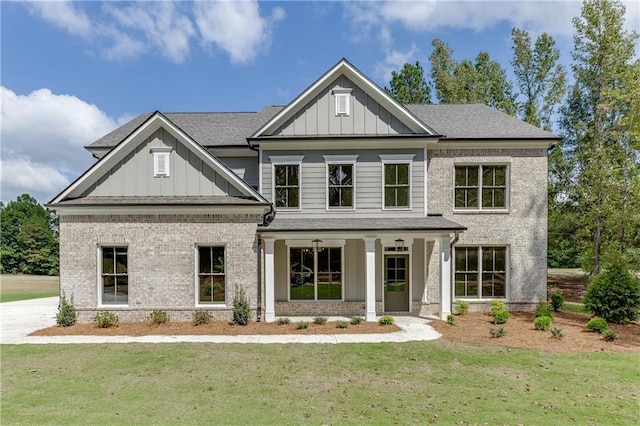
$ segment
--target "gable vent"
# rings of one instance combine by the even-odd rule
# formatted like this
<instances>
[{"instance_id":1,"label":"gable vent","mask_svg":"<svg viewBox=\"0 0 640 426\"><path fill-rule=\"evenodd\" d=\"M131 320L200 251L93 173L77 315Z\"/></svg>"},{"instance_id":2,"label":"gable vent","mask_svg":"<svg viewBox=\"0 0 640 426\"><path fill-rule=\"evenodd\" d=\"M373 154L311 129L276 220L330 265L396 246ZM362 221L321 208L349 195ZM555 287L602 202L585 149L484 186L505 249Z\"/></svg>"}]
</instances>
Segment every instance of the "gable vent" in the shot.
<instances>
[{"instance_id":1,"label":"gable vent","mask_svg":"<svg viewBox=\"0 0 640 426\"><path fill-rule=\"evenodd\" d=\"M348 116L350 113L350 107L351 93L352 89L334 89L333 92L335 99L335 116L342 116L340 115Z\"/></svg>"},{"instance_id":2,"label":"gable vent","mask_svg":"<svg viewBox=\"0 0 640 426\"><path fill-rule=\"evenodd\" d=\"M154 164L154 177L170 177L170 151L164 150L153 150Z\"/></svg>"}]
</instances>

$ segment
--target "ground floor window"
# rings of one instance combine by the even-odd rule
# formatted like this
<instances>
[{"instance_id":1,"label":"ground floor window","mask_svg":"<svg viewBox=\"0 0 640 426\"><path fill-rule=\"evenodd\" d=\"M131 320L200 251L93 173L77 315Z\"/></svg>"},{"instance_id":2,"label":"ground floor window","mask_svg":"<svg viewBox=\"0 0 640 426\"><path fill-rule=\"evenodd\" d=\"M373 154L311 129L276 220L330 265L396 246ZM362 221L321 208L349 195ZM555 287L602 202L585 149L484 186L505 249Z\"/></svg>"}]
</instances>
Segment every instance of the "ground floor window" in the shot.
<instances>
[{"instance_id":1,"label":"ground floor window","mask_svg":"<svg viewBox=\"0 0 640 426\"><path fill-rule=\"evenodd\" d=\"M101 275L102 304L110 304L119 305L128 304L128 258L127 247L101 247L102 266Z\"/></svg>"},{"instance_id":2,"label":"ground floor window","mask_svg":"<svg viewBox=\"0 0 640 426\"><path fill-rule=\"evenodd\" d=\"M455 247L455 298L470 298L489 299L506 297L507 275L507 247Z\"/></svg>"},{"instance_id":3,"label":"ground floor window","mask_svg":"<svg viewBox=\"0 0 640 426\"><path fill-rule=\"evenodd\" d=\"M198 300L200 304L215 303L224 303L226 291L225 278L225 247L207 246L205 247L198 247L198 276L199 280L198 295Z\"/></svg>"},{"instance_id":4,"label":"ground floor window","mask_svg":"<svg viewBox=\"0 0 640 426\"><path fill-rule=\"evenodd\" d=\"M290 247L289 252L290 300L342 300L342 247L327 247L315 252L310 248L304 247Z\"/></svg>"}]
</instances>

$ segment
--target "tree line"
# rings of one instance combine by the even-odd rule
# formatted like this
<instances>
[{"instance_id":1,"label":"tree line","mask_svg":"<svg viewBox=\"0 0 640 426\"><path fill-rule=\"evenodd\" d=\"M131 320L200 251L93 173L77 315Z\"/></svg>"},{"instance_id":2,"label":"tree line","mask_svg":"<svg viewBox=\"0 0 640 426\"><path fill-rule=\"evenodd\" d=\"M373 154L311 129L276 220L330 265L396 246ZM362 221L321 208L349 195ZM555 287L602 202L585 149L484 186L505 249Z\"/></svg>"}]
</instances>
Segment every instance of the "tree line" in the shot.
<instances>
[{"instance_id":1,"label":"tree line","mask_svg":"<svg viewBox=\"0 0 640 426\"><path fill-rule=\"evenodd\" d=\"M386 92L402 104L430 103L434 96L438 103L483 103L546 130L558 133L563 139L549 151L549 204L548 264L552 267L580 267L596 275L604 262L621 260L640 270L640 60L634 57L639 34L624 29L624 4L613 0L585 0L580 15L573 19L574 37L570 75L560 62L560 54L551 35L543 33L533 41L527 31L514 27L511 34L513 56L510 62L516 83L509 80L505 69L482 50L474 59L454 60L451 46L438 39L432 41L433 50L429 57L430 73L427 83L424 69L419 62L405 64L400 71L393 71Z\"/></svg>"}]
</instances>

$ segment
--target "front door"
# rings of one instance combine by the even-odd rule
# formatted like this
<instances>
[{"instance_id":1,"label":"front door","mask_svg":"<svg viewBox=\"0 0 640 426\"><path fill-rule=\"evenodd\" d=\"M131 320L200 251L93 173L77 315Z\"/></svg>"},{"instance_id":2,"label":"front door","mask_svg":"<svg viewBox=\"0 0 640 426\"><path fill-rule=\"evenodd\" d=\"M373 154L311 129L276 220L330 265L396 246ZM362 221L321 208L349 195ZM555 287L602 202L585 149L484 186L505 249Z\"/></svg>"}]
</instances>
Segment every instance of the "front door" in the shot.
<instances>
[{"instance_id":1,"label":"front door","mask_svg":"<svg viewBox=\"0 0 640 426\"><path fill-rule=\"evenodd\" d=\"M409 256L406 254L394 255L385 255L384 299L384 310L387 312L405 312L409 311Z\"/></svg>"}]
</instances>

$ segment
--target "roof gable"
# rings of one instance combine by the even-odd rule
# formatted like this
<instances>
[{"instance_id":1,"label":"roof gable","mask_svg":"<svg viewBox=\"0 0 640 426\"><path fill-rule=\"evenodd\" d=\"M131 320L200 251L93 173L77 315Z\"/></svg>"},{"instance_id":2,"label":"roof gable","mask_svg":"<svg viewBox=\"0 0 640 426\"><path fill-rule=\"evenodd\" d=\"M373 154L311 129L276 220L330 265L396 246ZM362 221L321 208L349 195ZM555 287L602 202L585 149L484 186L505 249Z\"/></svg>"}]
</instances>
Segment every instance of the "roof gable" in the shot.
<instances>
[{"instance_id":1,"label":"roof gable","mask_svg":"<svg viewBox=\"0 0 640 426\"><path fill-rule=\"evenodd\" d=\"M268 203L260 194L213 156L203 147L196 142L165 116L159 112L155 112L103 157L51 201L51 204L57 204L64 200L82 197L92 194L94 188L114 170L134 157L137 149L144 144L155 134L164 132L174 138L183 153L187 152L192 160L198 160L203 166L203 170L208 170L210 175L214 177L218 182L223 181L229 188L233 188L235 196L246 197L264 203Z\"/></svg>"},{"instance_id":2,"label":"roof gable","mask_svg":"<svg viewBox=\"0 0 640 426\"><path fill-rule=\"evenodd\" d=\"M282 136L301 135L341 135L404 134L432 136L438 134L404 107L393 99L378 86L346 60L342 59L284 108L255 132L249 139L257 139ZM302 116L315 105L321 102L328 106L323 114L334 115L329 113L331 101L328 97L335 90L347 90L353 93L354 103L358 102L365 105L369 104L375 108L376 112L380 112L377 119L383 123L383 131L379 131L377 125L358 133L358 124L353 125L345 131L338 123L333 129L331 124L324 126L320 121L317 125L307 124L314 119ZM324 105L316 108L324 110Z\"/></svg>"}]
</instances>

